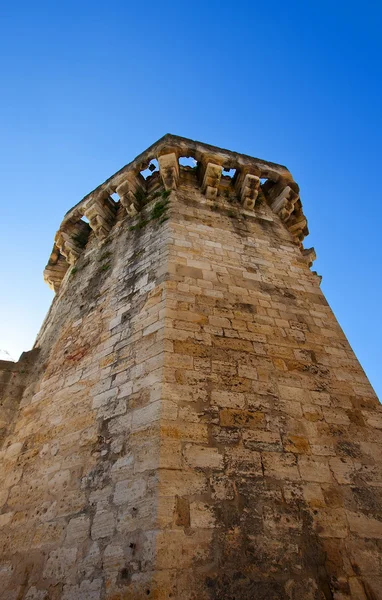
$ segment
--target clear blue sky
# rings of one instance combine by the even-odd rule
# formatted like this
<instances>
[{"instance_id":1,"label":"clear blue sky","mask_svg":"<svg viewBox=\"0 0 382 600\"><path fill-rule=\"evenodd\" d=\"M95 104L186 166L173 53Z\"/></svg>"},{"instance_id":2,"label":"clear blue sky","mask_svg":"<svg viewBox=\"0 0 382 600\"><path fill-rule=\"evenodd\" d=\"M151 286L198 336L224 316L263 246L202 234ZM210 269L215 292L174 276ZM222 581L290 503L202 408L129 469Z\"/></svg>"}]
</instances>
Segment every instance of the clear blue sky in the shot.
<instances>
[{"instance_id":1,"label":"clear blue sky","mask_svg":"<svg viewBox=\"0 0 382 600\"><path fill-rule=\"evenodd\" d=\"M1 237L0 349L8 350L16 359L21 351L30 349L53 296L41 278L56 232L64 213L87 193L168 131L287 165L298 182L311 233L305 244L315 246L318 256L316 268L323 276L322 288L378 394L382 397L381 342L382 338L380 257L381 165L381 3L316 0L257 2L168 2L90 1L2 3L0 26L1 83L0 105Z\"/></svg>"}]
</instances>

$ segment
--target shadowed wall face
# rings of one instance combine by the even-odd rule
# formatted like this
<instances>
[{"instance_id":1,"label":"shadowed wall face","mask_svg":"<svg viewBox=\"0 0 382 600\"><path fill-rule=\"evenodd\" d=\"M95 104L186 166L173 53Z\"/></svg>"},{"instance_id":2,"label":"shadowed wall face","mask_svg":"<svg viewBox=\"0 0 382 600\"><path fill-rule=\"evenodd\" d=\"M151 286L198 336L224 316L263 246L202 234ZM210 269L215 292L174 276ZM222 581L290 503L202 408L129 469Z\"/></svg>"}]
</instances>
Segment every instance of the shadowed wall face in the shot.
<instances>
[{"instance_id":1,"label":"shadowed wall face","mask_svg":"<svg viewBox=\"0 0 382 600\"><path fill-rule=\"evenodd\" d=\"M307 229L295 183L283 167L258 162L251 171L242 157L200 145L191 146L198 162L195 168L179 166L178 157L186 154L183 141L168 149L169 137L157 152L160 171L145 180L127 171L112 189L106 184L69 212L58 234L44 277L58 293L38 338L32 366L25 371L17 400L8 404L1 463L2 486L0 598L38 600L108 599L261 600L379 599L382 586L380 551L382 536L382 416L378 401L320 289L318 276L309 269L313 254L300 246ZM221 173L228 159L238 168L233 180ZM269 180L260 186L260 168L268 169ZM108 195L116 189L121 201L115 206ZM79 209L89 220L79 224Z\"/></svg>"},{"instance_id":2,"label":"shadowed wall face","mask_svg":"<svg viewBox=\"0 0 382 600\"><path fill-rule=\"evenodd\" d=\"M159 513L163 519L157 541L157 565L167 570L174 597L217 599L284 598L379 598L382 580L380 568L382 456L381 409L373 391L321 291L318 278L309 268L281 222L265 204L258 205L255 217L237 212L227 203L223 209L205 204L197 191L188 190L178 197L172 210L169 267L171 287L167 292L165 337L173 342L173 353L165 353L162 399L161 442L161 473L159 481Z\"/></svg>"}]
</instances>

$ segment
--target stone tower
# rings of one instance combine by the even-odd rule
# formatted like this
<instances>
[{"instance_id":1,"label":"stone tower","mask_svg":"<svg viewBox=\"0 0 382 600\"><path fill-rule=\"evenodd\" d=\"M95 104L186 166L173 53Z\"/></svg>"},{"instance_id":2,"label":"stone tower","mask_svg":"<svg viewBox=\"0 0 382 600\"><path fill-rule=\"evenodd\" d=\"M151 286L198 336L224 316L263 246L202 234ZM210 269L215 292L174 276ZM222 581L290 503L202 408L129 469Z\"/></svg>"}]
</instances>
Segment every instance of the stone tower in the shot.
<instances>
[{"instance_id":1,"label":"stone tower","mask_svg":"<svg viewBox=\"0 0 382 600\"><path fill-rule=\"evenodd\" d=\"M69 210L60 227L43 277L57 293L33 349L16 363L1 362L0 599L5 600L167 600L374 600L382 598L382 417L379 402L323 295L318 275L310 270L315 251L303 249L302 240L308 232L296 182L285 167L168 134ZM184 157L194 158L186 167Z\"/></svg>"}]
</instances>

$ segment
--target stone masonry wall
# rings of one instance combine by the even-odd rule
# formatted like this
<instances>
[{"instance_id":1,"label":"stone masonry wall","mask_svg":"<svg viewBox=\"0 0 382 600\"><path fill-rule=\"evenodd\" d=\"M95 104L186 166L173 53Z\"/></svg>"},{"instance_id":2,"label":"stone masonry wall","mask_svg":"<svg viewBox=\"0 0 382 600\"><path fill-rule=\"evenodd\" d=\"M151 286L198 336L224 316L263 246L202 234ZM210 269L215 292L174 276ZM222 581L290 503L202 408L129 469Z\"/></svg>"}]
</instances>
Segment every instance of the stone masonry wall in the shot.
<instances>
[{"instance_id":1,"label":"stone masonry wall","mask_svg":"<svg viewBox=\"0 0 382 600\"><path fill-rule=\"evenodd\" d=\"M29 352L24 352L17 363L10 361L0 360L0 444L2 444L7 434L9 424L14 417L17 410L35 361L40 350L36 349Z\"/></svg>"},{"instance_id":2,"label":"stone masonry wall","mask_svg":"<svg viewBox=\"0 0 382 600\"><path fill-rule=\"evenodd\" d=\"M170 280L167 284L164 338L172 342L172 352L165 352L159 491L160 532L157 541L157 567L169 598L218 600L352 598L360 600L382 598L381 550L382 546L382 410L373 391L319 287L319 279L309 269L278 218L264 205L253 215L209 202L191 187L178 195L173 210L169 264Z\"/></svg>"},{"instance_id":3,"label":"stone masonry wall","mask_svg":"<svg viewBox=\"0 0 382 600\"><path fill-rule=\"evenodd\" d=\"M0 600L326 600L382 600L382 408L319 287L319 277L309 269L312 253L300 246L307 229L296 185L285 168L168 135L157 143L160 170L142 190L143 178L133 177L127 167L84 200L90 225L81 219L82 203L70 210L59 232L44 276L57 293L31 354L16 364L0 364L1 393ZM174 150L183 154L186 142L197 153L197 168L179 167ZM233 183L220 173L228 158L238 170ZM120 201L115 207L110 195L117 176ZM266 172L270 179L258 194L260 178ZM142 168L138 158L131 165Z\"/></svg>"},{"instance_id":4,"label":"stone masonry wall","mask_svg":"<svg viewBox=\"0 0 382 600\"><path fill-rule=\"evenodd\" d=\"M116 224L110 237L102 244L92 237L74 270L69 270L37 340L40 351L31 382L25 392L18 412L10 424L0 457L0 471L2 475L0 531L0 598L6 600L79 599L112 598L137 576L145 581L146 572L152 570L153 542L152 537L157 506L157 477L155 469L159 460L159 405L163 355L163 286L167 250L166 231L154 224L144 231L130 232L125 219Z\"/></svg>"}]
</instances>

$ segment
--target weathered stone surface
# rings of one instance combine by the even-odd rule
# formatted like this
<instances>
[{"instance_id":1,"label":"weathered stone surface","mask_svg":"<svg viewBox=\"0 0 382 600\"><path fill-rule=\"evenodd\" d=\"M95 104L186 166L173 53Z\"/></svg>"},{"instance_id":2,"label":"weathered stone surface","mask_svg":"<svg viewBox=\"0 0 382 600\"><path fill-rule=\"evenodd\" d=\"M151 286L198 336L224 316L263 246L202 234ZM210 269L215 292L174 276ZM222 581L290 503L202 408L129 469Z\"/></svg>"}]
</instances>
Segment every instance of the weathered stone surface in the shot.
<instances>
[{"instance_id":1,"label":"weathered stone surface","mask_svg":"<svg viewBox=\"0 0 382 600\"><path fill-rule=\"evenodd\" d=\"M308 269L314 255L300 246L307 229L297 185L285 167L167 135L69 211L59 231L45 277L57 294L32 352L17 363L0 362L0 596L1 600L140 600L147 598L186 600L261 599L287 600L374 599L381 597L382 481L382 412L377 399L319 287L318 277ZM157 157L160 171L144 179L140 172ZM177 160L182 156L194 156L197 167L183 167ZM114 206L109 198L116 192L121 200ZM89 216L90 226L80 220L84 213ZM223 174L236 168L233 179Z\"/></svg>"}]
</instances>

